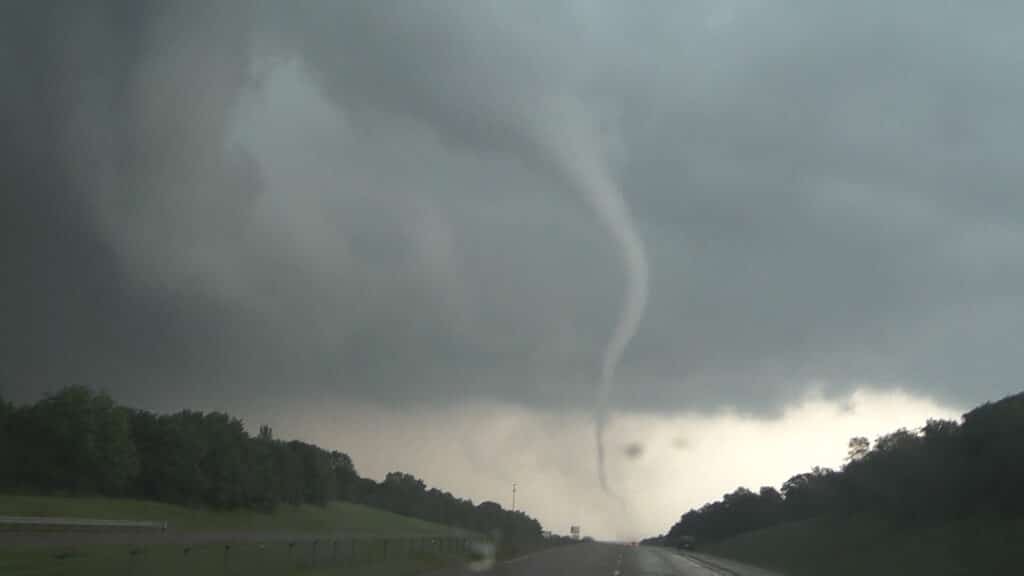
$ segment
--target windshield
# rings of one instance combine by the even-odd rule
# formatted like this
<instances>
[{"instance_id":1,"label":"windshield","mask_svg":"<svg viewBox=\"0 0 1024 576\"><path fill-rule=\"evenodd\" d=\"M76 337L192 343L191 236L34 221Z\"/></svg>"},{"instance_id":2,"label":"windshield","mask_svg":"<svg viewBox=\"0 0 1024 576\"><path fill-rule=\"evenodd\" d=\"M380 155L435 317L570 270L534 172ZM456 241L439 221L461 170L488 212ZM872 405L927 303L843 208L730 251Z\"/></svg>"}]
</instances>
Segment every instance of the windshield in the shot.
<instances>
[{"instance_id":1,"label":"windshield","mask_svg":"<svg viewBox=\"0 0 1024 576\"><path fill-rule=\"evenodd\" d=\"M655 1L358 1L14 0L0 16L0 226L4 230L0 375L0 569L111 573L384 570L407 573L464 566L535 573L823 573L990 573L1011 571L1024 505L1015 487L1024 479L1019 360L1024 333L1024 194L1024 41L1018 31L1024 9L1011 2L733 0Z\"/></svg>"}]
</instances>

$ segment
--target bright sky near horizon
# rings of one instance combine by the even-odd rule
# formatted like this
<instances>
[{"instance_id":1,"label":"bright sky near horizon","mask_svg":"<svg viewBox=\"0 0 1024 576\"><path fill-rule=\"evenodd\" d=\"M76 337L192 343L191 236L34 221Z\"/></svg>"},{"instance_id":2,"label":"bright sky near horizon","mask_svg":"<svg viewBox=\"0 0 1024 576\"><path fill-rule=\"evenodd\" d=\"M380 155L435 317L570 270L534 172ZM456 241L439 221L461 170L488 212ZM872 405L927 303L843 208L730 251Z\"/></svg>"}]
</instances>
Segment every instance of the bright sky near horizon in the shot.
<instances>
[{"instance_id":1,"label":"bright sky near horizon","mask_svg":"<svg viewBox=\"0 0 1024 576\"><path fill-rule=\"evenodd\" d=\"M511 484L517 483L517 506L540 520L546 529L567 535L570 525L582 525L584 533L602 539L635 540L664 533L685 511L716 499L742 485L755 491L762 486L780 487L784 481L815 466L839 468L846 458L847 441L856 435L872 439L902 427L910 429L922 426L930 418L958 419L962 411L901 392L858 390L846 399L827 399L812 394L773 419L754 419L734 413L658 415L639 413L616 414L609 430L609 483L617 497L606 495L595 481L592 422L588 412L558 413L492 404L471 404L409 413L372 405L297 404L276 414L253 414L249 422L274 422L278 435L305 439L326 447L349 451L360 473L378 479L394 469L413 473L428 484L478 502L492 500L511 508ZM630 445L643 447L638 455L628 455Z\"/></svg>"}]
</instances>

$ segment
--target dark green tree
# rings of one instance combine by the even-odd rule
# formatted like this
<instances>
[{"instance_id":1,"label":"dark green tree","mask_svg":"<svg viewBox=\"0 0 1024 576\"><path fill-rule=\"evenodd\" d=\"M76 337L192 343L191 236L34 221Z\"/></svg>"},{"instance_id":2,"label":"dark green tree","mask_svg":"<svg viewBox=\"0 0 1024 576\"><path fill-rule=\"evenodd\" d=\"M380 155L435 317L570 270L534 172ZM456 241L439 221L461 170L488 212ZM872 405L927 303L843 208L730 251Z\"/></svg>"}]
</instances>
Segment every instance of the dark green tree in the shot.
<instances>
[{"instance_id":1,"label":"dark green tree","mask_svg":"<svg viewBox=\"0 0 1024 576\"><path fill-rule=\"evenodd\" d=\"M870 441L865 437L856 437L849 439L847 461L852 462L860 459L867 455L871 447Z\"/></svg>"},{"instance_id":2,"label":"dark green tree","mask_svg":"<svg viewBox=\"0 0 1024 576\"><path fill-rule=\"evenodd\" d=\"M84 387L74 386L66 388L15 414L12 423L24 445L18 452L16 464L19 485L32 489L76 493L122 494L138 472L138 458L132 438L128 411L116 406L109 396L103 393L95 393Z\"/></svg>"},{"instance_id":3,"label":"dark green tree","mask_svg":"<svg viewBox=\"0 0 1024 576\"><path fill-rule=\"evenodd\" d=\"M249 436L240 420L220 412L183 411L165 416L116 405L109 396L83 387L68 387L29 406L15 407L0 400L0 488L46 493L99 493L115 496L131 496L186 505L222 508L249 507L268 511L282 503L323 505L340 498L416 517L501 535L506 541L525 546L541 537L540 524L523 513L504 510L494 502L477 505L437 489L429 489L422 480L403 472L390 472L381 483L359 476L348 454L297 441L276 441L269 426L262 426L255 437Z\"/></svg>"},{"instance_id":4,"label":"dark green tree","mask_svg":"<svg viewBox=\"0 0 1024 576\"><path fill-rule=\"evenodd\" d=\"M9 430L14 407L0 396L0 490L11 490L15 484L15 462L14 445L11 440L12 436Z\"/></svg>"}]
</instances>

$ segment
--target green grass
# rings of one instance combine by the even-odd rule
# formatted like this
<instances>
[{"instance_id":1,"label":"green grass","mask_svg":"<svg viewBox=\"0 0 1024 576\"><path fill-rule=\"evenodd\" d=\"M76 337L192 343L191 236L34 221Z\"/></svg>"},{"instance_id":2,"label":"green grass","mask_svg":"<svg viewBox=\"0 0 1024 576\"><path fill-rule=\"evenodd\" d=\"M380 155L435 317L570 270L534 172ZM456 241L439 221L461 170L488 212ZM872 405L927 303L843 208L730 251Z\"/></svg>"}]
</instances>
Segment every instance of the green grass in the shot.
<instances>
[{"instance_id":1,"label":"green grass","mask_svg":"<svg viewBox=\"0 0 1024 576\"><path fill-rule=\"evenodd\" d=\"M0 515L77 517L101 519L167 521L171 529L185 531L244 531L341 532L353 534L423 536L452 534L455 530L448 527L356 504L336 502L323 507L281 505L272 513L244 510L225 511L190 508L149 501L85 497L49 497L0 494Z\"/></svg>"},{"instance_id":2,"label":"green grass","mask_svg":"<svg viewBox=\"0 0 1024 576\"><path fill-rule=\"evenodd\" d=\"M870 515L843 519L818 519L784 525L744 534L722 542L700 547L702 551L773 569L791 576L830 574L836 576L871 574L876 575L966 575L1016 573L1024 564L1024 519L1006 520L990 517L977 517L929 529L902 529Z\"/></svg>"},{"instance_id":3,"label":"green grass","mask_svg":"<svg viewBox=\"0 0 1024 576\"><path fill-rule=\"evenodd\" d=\"M132 576L136 575L157 576L325 576L331 574L366 576L403 576L442 567L458 560L458 556L426 552L409 554L393 549L386 557L379 546L371 553L366 553L374 545L363 541L355 557L346 545L336 557L332 555L330 548L321 548L316 555L308 542L291 548L282 543L264 545L252 544L233 545L227 553L221 545L196 546L185 555L180 547L167 545L150 546L143 549L116 545L94 545L55 549L40 547L0 548L0 574L7 576Z\"/></svg>"},{"instance_id":4,"label":"green grass","mask_svg":"<svg viewBox=\"0 0 1024 576\"><path fill-rule=\"evenodd\" d=\"M226 552L223 544L192 545L186 554L183 546L166 544L134 545L94 544L63 546L17 546L0 544L0 576L110 575L265 576L317 576L342 573L358 576L403 576L441 567L461 559L457 553L410 548L409 539L448 536L475 537L470 533L360 505L338 502L322 508L311 506L281 506L271 514L246 510L224 511L189 508L153 502L122 499L25 496L0 494L0 515L77 517L103 519L167 521L172 530L187 532L269 532L345 534L335 547L333 540L321 542L315 549L310 541L299 541L291 548L287 542L235 543ZM427 541L418 539L419 547Z\"/></svg>"}]
</instances>

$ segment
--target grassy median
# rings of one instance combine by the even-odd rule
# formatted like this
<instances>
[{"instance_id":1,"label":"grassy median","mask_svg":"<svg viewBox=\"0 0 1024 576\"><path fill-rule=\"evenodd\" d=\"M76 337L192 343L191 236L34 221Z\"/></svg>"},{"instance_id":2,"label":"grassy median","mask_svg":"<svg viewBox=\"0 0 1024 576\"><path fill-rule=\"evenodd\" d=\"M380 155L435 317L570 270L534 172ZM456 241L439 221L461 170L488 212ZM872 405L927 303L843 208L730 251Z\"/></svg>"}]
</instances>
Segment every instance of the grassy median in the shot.
<instances>
[{"instance_id":1,"label":"grassy median","mask_svg":"<svg viewBox=\"0 0 1024 576\"><path fill-rule=\"evenodd\" d=\"M341 532L357 534L399 535L444 535L453 533L453 528L360 505L344 502L333 502L323 507L306 505L298 506L281 505L272 513L241 509L227 511L185 507L155 502L124 499L73 497L44 497L0 494L0 515L21 516L48 516L124 520L166 521L174 531L286 531L309 532Z\"/></svg>"},{"instance_id":2,"label":"grassy median","mask_svg":"<svg viewBox=\"0 0 1024 576\"><path fill-rule=\"evenodd\" d=\"M448 527L355 504L336 502L323 507L307 506L279 506L272 514L246 510L225 511L196 509L146 501L99 498L72 498L0 495L0 515L74 517L99 519L165 521L176 535L216 533L256 536L250 540L189 545L152 542L145 544L74 544L46 545L0 544L0 574L13 576L76 575L178 575L197 576L238 574L247 576L352 574L362 576L402 576L440 567L462 560L464 553L438 544L445 537L473 536ZM259 535L281 533L303 535L293 541L269 538L261 542ZM325 536L314 543L310 538L320 534Z\"/></svg>"},{"instance_id":3,"label":"grassy median","mask_svg":"<svg viewBox=\"0 0 1024 576\"><path fill-rule=\"evenodd\" d=\"M115 576L120 575L187 576L228 575L251 576L311 576L333 574L396 576L411 574L444 566L462 560L458 555L435 552L416 552L409 555L396 551L383 555L379 550L372 555L362 551L352 557L344 542L345 550L334 556L328 545L316 550L307 542L291 547L284 543L256 544L234 544L228 550L222 545L206 545L191 547L186 554L180 546L161 545L141 547L118 545L92 545L72 547L0 547L0 574L7 576ZM380 543L362 542L357 546L368 548Z\"/></svg>"}]
</instances>

